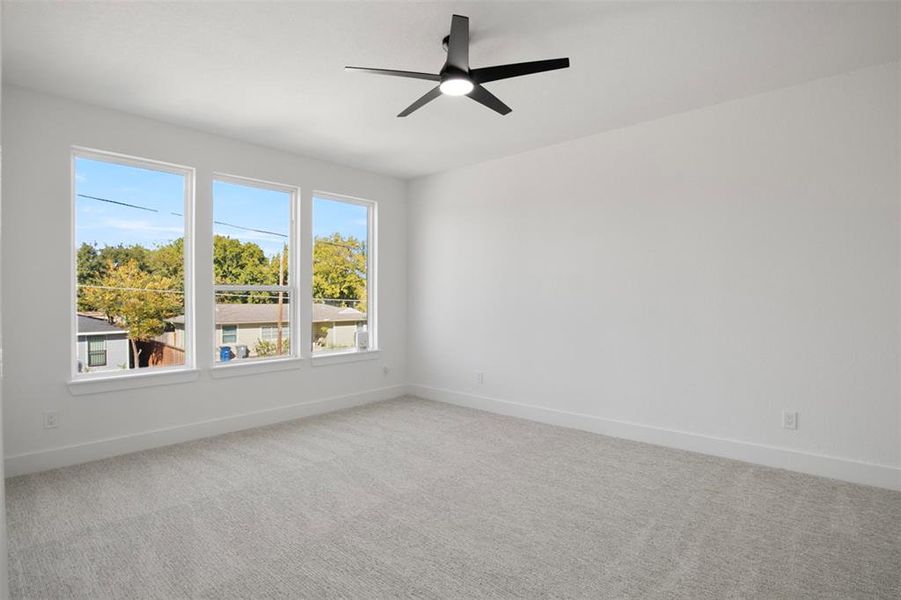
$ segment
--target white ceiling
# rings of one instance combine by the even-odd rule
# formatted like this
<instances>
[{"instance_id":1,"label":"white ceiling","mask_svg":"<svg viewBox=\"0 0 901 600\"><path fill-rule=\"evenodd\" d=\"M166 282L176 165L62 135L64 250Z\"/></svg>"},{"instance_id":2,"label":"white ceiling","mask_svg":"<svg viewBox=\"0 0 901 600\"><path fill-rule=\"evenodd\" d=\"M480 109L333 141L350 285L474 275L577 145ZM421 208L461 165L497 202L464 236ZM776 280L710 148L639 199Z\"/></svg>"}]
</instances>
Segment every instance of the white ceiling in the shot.
<instances>
[{"instance_id":1,"label":"white ceiling","mask_svg":"<svg viewBox=\"0 0 901 600\"><path fill-rule=\"evenodd\" d=\"M482 2L396 3L392 2L88 3L7 2L3 3L3 78L7 82L294 152L380 172L409 177L473 163L871 65L899 59L899 4L895 3L640 3ZM472 67L569 56L572 66L565 70L487 84L514 112L502 117L465 98L441 97L404 120L394 116L432 86L429 82L343 72L344 64L437 72L445 59L440 42L454 12L470 16Z\"/></svg>"}]
</instances>

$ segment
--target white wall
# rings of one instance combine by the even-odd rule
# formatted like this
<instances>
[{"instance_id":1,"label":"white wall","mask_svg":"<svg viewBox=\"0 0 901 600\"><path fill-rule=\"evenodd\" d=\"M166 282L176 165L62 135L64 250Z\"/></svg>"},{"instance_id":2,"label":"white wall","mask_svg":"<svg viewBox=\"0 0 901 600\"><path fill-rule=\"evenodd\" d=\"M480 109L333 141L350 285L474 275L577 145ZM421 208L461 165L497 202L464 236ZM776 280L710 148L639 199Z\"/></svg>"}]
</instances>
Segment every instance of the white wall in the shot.
<instances>
[{"instance_id":1,"label":"white wall","mask_svg":"<svg viewBox=\"0 0 901 600\"><path fill-rule=\"evenodd\" d=\"M901 414L899 359L899 79L897 63L805 84L414 181L409 186L392 179L15 88L3 90L3 313L41 317L4 319L3 413L7 475L73 462L399 394L407 380L422 395L579 427L876 484L901 488ZM210 175L214 170L300 185L306 195L316 189L379 200L379 359L255 375L217 380L206 369L191 383L79 396L69 394L69 147L75 144L194 166L198 173L197 221L210 220ZM208 263L210 227L198 227L197 265ZM799 431L780 429L782 409L801 411ZM197 331L212 328L212 311L198 303ZM41 412L59 410L60 428L43 430ZM196 356L212 356L212 339L200 334ZM197 298L210 297L209 281L197 280ZM485 372L485 384L475 384L476 370Z\"/></svg>"},{"instance_id":2,"label":"white wall","mask_svg":"<svg viewBox=\"0 0 901 600\"><path fill-rule=\"evenodd\" d=\"M7 537L5 501L5 485L1 485L0 490L0 599L7 599L9 594L8 583L8 566ZM2 424L2 407L4 403L2 395L2 385L3 377L2 334L0 334L0 449L3 445ZM0 461L0 483L5 481L5 470L2 461ZM2 182L0 182L0 198L2 198ZM0 98L2 98L2 85L0 85ZM4 253L0 247L0 259ZM0 239L2 239L2 231L0 231ZM2 12L2 5L0 5L0 12ZM0 100L0 106L2 106L2 100ZM0 125L0 131L2 131L2 125ZM0 143L0 149L2 149L2 143Z\"/></svg>"},{"instance_id":3,"label":"white wall","mask_svg":"<svg viewBox=\"0 0 901 600\"><path fill-rule=\"evenodd\" d=\"M409 188L409 378L420 395L549 421L901 489L901 401L899 397L899 126L898 63L812 82L413 181ZM800 410L800 430L781 429L781 410ZM475 383L474 371L485 371L484 384Z\"/></svg>"},{"instance_id":4,"label":"white wall","mask_svg":"<svg viewBox=\"0 0 901 600\"><path fill-rule=\"evenodd\" d=\"M2 257L4 313L17 316L4 322L5 364L3 420L7 475L286 418L353 403L400 395L405 378L406 225L405 186L400 180L301 157L7 86L3 91L4 152ZM307 201L314 190L364 197L379 202L378 303L380 355L378 360L313 367L306 360L298 369L218 380L203 369L195 382L77 396L71 395L68 386L71 345L69 338L70 148L73 144L191 166L197 168L196 217L196 262L199 274L211 261L211 177L214 171L298 185ZM197 276L197 358L201 368L212 355L212 305L211 277ZM59 428L42 429L42 411L59 410ZM247 418L229 418L246 413L257 413Z\"/></svg>"}]
</instances>

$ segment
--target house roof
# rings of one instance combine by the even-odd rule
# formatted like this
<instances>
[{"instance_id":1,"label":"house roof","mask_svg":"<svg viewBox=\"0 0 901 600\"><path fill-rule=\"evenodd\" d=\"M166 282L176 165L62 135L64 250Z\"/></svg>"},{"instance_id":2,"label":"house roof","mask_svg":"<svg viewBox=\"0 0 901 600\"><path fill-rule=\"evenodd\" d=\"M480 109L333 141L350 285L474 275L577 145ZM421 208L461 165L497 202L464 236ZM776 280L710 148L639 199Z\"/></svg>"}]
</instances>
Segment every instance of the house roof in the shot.
<instances>
[{"instance_id":1,"label":"house roof","mask_svg":"<svg viewBox=\"0 0 901 600\"><path fill-rule=\"evenodd\" d=\"M331 321L340 322L366 320L366 314L356 309L347 307L338 307L314 302L313 307L312 322L319 322Z\"/></svg>"},{"instance_id":2,"label":"house roof","mask_svg":"<svg viewBox=\"0 0 901 600\"><path fill-rule=\"evenodd\" d=\"M81 314L77 314L77 332L80 334L93 334L106 333L115 334L127 333L127 331L111 324L105 319Z\"/></svg>"},{"instance_id":3,"label":"house roof","mask_svg":"<svg viewBox=\"0 0 901 600\"><path fill-rule=\"evenodd\" d=\"M276 323L278 316L278 304L216 304L216 324L271 323ZM313 303L313 322L352 322L366 320L365 314L357 309L342 307L337 307L319 303ZM183 324L185 320L183 314L168 320L173 323ZM283 321L288 321L289 313L287 305L284 306Z\"/></svg>"}]
</instances>

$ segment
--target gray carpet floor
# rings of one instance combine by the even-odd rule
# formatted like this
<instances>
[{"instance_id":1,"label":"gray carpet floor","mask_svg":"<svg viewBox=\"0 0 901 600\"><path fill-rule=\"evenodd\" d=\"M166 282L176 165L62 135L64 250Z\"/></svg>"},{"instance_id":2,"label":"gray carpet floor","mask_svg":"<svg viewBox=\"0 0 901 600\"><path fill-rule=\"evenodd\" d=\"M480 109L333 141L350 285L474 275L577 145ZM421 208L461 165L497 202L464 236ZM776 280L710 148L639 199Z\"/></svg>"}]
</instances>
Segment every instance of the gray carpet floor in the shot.
<instances>
[{"instance_id":1,"label":"gray carpet floor","mask_svg":"<svg viewBox=\"0 0 901 600\"><path fill-rule=\"evenodd\" d=\"M7 480L11 590L14 598L160 598L623 598L690 599L763 598L796 599L901 598L901 494L550 426L412 398L405 398L291 422Z\"/></svg>"}]
</instances>

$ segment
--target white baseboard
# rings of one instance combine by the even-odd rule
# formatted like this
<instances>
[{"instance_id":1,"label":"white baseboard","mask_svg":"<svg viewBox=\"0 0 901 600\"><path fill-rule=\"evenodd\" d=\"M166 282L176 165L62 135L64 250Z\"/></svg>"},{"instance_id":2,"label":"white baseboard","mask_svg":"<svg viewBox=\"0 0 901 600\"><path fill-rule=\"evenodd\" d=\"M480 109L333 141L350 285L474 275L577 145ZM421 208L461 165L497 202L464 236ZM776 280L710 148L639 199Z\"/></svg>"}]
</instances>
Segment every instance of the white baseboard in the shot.
<instances>
[{"instance_id":1,"label":"white baseboard","mask_svg":"<svg viewBox=\"0 0 901 600\"><path fill-rule=\"evenodd\" d=\"M806 452L790 449L704 435L540 407L417 384L408 384L406 393L418 397L595 433L737 460L867 485L901 491L901 468Z\"/></svg>"},{"instance_id":2,"label":"white baseboard","mask_svg":"<svg viewBox=\"0 0 901 600\"><path fill-rule=\"evenodd\" d=\"M261 426L394 398L404 395L407 386L396 385L357 393L318 399L306 402L177 426L39 451L20 454L6 457L4 463L6 477L32 473L110 457Z\"/></svg>"},{"instance_id":3,"label":"white baseboard","mask_svg":"<svg viewBox=\"0 0 901 600\"><path fill-rule=\"evenodd\" d=\"M319 399L306 402L129 435L5 457L5 476L9 477L62 467L255 427L262 426L398 397L406 393L423 398L590 432L680 449L857 483L901 491L901 468L765 445L563 411L417 384L391 386L357 393Z\"/></svg>"}]
</instances>

